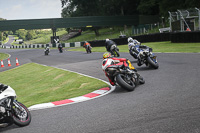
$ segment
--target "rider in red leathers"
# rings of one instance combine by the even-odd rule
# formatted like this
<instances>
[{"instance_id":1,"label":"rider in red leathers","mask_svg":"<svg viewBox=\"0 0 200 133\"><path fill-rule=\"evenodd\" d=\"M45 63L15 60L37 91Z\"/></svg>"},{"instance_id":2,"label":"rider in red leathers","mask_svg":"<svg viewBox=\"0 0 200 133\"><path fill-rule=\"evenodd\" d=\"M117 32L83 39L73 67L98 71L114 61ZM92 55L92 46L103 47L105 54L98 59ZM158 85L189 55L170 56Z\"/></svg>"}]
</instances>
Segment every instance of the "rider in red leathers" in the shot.
<instances>
[{"instance_id":1,"label":"rider in red leathers","mask_svg":"<svg viewBox=\"0 0 200 133\"><path fill-rule=\"evenodd\" d=\"M103 67L106 63L106 62L111 60L114 62L110 64L115 65L123 65L124 63L125 67L129 67L129 69L136 71L136 69L134 68L129 60L125 58L119 58L113 57L112 58L111 53L107 52L103 54L103 60L104 58L103 63ZM115 78L109 75L105 72L106 77L108 77L110 83L113 87L115 84L114 79Z\"/></svg>"}]
</instances>

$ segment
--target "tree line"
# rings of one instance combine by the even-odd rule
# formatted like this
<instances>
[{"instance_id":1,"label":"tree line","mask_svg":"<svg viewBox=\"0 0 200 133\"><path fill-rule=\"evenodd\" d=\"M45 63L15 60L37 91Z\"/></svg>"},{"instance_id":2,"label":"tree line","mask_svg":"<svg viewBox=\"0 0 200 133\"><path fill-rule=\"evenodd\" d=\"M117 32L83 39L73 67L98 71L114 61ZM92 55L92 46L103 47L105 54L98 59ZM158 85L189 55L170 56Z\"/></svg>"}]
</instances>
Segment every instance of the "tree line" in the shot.
<instances>
[{"instance_id":1,"label":"tree line","mask_svg":"<svg viewBox=\"0 0 200 133\"><path fill-rule=\"evenodd\" d=\"M178 10L176 9L186 9L191 8L200 7L200 3L199 0L148 0L61 0L61 4L63 8L61 14L63 18L69 17L86 16L105 16L126 15L133 15L137 14L144 15L160 15L160 16L168 18L168 11L172 11L173 12Z\"/></svg>"}]
</instances>

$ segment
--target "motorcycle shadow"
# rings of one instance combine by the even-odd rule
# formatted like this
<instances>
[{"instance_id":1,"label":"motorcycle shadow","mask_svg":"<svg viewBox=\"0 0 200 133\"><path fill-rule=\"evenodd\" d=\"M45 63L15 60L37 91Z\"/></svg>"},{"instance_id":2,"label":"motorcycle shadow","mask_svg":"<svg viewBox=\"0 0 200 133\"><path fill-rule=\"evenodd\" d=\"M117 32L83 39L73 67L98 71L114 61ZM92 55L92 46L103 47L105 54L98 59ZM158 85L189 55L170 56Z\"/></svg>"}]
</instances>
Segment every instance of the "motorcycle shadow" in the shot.
<instances>
[{"instance_id":1,"label":"motorcycle shadow","mask_svg":"<svg viewBox=\"0 0 200 133\"><path fill-rule=\"evenodd\" d=\"M146 66L144 67L136 67L138 68L135 67L137 71L145 71L154 70L158 70L151 67Z\"/></svg>"},{"instance_id":2,"label":"motorcycle shadow","mask_svg":"<svg viewBox=\"0 0 200 133\"><path fill-rule=\"evenodd\" d=\"M114 89L113 93L127 93L130 92L126 90L119 86L116 86L115 91Z\"/></svg>"},{"instance_id":3,"label":"motorcycle shadow","mask_svg":"<svg viewBox=\"0 0 200 133\"><path fill-rule=\"evenodd\" d=\"M132 63L137 63L139 61L136 60L134 61L129 61Z\"/></svg>"},{"instance_id":4,"label":"motorcycle shadow","mask_svg":"<svg viewBox=\"0 0 200 133\"><path fill-rule=\"evenodd\" d=\"M13 129L20 128L20 127L14 124L12 124L12 125L4 127L0 127L0 132L3 131L8 131Z\"/></svg>"}]
</instances>

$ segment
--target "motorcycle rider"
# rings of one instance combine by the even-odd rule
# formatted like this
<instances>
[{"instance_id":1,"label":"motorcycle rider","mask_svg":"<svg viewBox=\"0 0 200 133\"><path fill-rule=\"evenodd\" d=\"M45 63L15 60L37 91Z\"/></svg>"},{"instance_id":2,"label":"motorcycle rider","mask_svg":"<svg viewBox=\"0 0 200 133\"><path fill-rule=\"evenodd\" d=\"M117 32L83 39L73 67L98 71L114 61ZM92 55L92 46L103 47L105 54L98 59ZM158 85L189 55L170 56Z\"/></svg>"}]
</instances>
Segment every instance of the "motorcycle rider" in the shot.
<instances>
[{"instance_id":1,"label":"motorcycle rider","mask_svg":"<svg viewBox=\"0 0 200 133\"><path fill-rule=\"evenodd\" d=\"M47 43L44 51L48 50L46 51L50 52L50 50L49 43L48 45Z\"/></svg>"},{"instance_id":2,"label":"motorcycle rider","mask_svg":"<svg viewBox=\"0 0 200 133\"><path fill-rule=\"evenodd\" d=\"M142 44L140 42L135 39L134 39L130 37L128 39L128 45L129 53L136 59L137 59L137 55L139 52L139 46ZM131 52L133 51L136 53Z\"/></svg>"},{"instance_id":3,"label":"motorcycle rider","mask_svg":"<svg viewBox=\"0 0 200 133\"><path fill-rule=\"evenodd\" d=\"M58 46L59 51L62 52L62 49L63 47L61 43L59 43Z\"/></svg>"},{"instance_id":4,"label":"motorcycle rider","mask_svg":"<svg viewBox=\"0 0 200 133\"><path fill-rule=\"evenodd\" d=\"M112 57L111 53L107 52L106 51L103 55L103 67L105 65L107 61L113 62L110 64L115 65L123 65L124 63L125 67L129 67L130 70L137 71L132 65L130 61L128 59L124 58L120 58ZM109 75L105 72L106 77L108 78L111 85L114 86L115 84L114 79L115 78Z\"/></svg>"},{"instance_id":5,"label":"motorcycle rider","mask_svg":"<svg viewBox=\"0 0 200 133\"><path fill-rule=\"evenodd\" d=\"M107 38L105 44L105 46L108 52L110 52L113 56L114 54L112 50L111 51L111 46L114 45L118 46L117 45L114 41L113 41Z\"/></svg>"},{"instance_id":6,"label":"motorcycle rider","mask_svg":"<svg viewBox=\"0 0 200 133\"><path fill-rule=\"evenodd\" d=\"M89 45L91 48L92 48L90 43L86 41L85 42L83 46L86 50Z\"/></svg>"}]
</instances>

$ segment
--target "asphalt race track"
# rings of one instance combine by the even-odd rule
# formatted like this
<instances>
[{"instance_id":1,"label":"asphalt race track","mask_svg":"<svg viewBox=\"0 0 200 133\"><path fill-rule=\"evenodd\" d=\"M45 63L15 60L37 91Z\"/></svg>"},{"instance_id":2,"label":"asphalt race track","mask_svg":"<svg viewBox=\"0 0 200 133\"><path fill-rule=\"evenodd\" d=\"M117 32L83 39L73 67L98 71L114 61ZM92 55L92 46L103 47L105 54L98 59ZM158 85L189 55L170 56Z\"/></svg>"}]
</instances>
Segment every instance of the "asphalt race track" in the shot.
<instances>
[{"instance_id":1,"label":"asphalt race track","mask_svg":"<svg viewBox=\"0 0 200 133\"><path fill-rule=\"evenodd\" d=\"M32 117L32 121L29 126L21 128L17 126L13 125L9 127L0 129L0 132L7 133L200 133L200 88L199 84L200 80L200 53L157 53L160 68L156 70L145 67L147 66L138 67L136 63L128 53L120 53L122 57L131 59L133 65L144 78L146 83L137 87L134 92L128 92L119 87L118 87L111 93L102 97L87 101L54 108L31 111ZM59 53L56 49L50 51L50 55L45 57L42 49L19 49L15 50L9 49L0 49L0 52L6 52L10 54L12 69L14 66L16 56L19 60L20 65L27 63L32 62L79 72L85 74L99 78L108 81L101 69L102 53L95 53L87 54L84 52L74 52L64 51L63 53ZM0 69L0 71L8 70L8 66ZM7 65L4 60L4 65Z\"/></svg>"}]
</instances>

